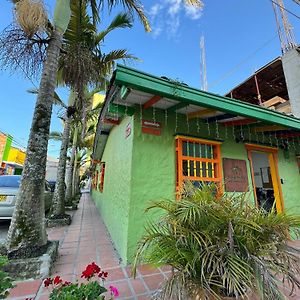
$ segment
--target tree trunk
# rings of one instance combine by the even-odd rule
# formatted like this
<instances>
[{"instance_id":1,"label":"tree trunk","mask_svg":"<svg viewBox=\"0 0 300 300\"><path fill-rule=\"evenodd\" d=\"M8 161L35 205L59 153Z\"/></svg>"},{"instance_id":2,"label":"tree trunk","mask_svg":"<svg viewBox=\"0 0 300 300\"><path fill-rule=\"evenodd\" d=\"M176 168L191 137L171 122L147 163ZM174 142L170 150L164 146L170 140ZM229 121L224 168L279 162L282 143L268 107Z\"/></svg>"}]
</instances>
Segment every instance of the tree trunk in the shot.
<instances>
[{"instance_id":1,"label":"tree trunk","mask_svg":"<svg viewBox=\"0 0 300 300\"><path fill-rule=\"evenodd\" d=\"M7 241L8 252L10 257L25 257L39 254L47 244L47 235L45 227L44 196L47 150L52 110L53 96L56 84L56 76L58 68L58 63L61 45L62 45L62 34L54 29L47 50L47 57L45 61L33 117L27 149L26 156L19 192L17 197L16 204L8 234Z\"/></svg>"},{"instance_id":2,"label":"tree trunk","mask_svg":"<svg viewBox=\"0 0 300 300\"><path fill-rule=\"evenodd\" d=\"M70 129L70 118L66 116L66 120L65 121L62 142L60 152L59 162L58 166L57 175L57 179L54 194L53 201L52 218L55 218L65 214L65 183L66 165L67 153L69 141Z\"/></svg>"},{"instance_id":3,"label":"tree trunk","mask_svg":"<svg viewBox=\"0 0 300 300\"><path fill-rule=\"evenodd\" d=\"M72 183L72 197L74 198L76 195L78 190L77 187L77 177L78 171L77 173L78 164L77 155L75 155L74 165L73 166Z\"/></svg>"},{"instance_id":4,"label":"tree trunk","mask_svg":"<svg viewBox=\"0 0 300 300\"><path fill-rule=\"evenodd\" d=\"M71 153L70 164L70 169L68 173L67 174L67 184L66 197L66 201L70 204L71 204L72 198L73 184L72 186L73 177L73 173L74 163L76 155L77 141L77 137L78 131L77 133L77 129L75 126L74 132L72 149Z\"/></svg>"}]
</instances>

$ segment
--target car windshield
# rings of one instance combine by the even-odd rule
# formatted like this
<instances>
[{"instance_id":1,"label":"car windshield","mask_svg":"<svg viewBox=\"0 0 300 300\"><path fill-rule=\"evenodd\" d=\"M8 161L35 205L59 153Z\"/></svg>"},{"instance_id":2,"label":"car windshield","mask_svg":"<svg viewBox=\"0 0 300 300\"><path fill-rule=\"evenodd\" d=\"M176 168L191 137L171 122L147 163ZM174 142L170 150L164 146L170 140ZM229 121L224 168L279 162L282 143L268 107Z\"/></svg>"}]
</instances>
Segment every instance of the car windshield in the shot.
<instances>
[{"instance_id":1,"label":"car windshield","mask_svg":"<svg viewBox=\"0 0 300 300\"><path fill-rule=\"evenodd\" d=\"M0 176L0 187L19 187L21 179L21 177L19 176L7 176L3 175L5 176Z\"/></svg>"}]
</instances>

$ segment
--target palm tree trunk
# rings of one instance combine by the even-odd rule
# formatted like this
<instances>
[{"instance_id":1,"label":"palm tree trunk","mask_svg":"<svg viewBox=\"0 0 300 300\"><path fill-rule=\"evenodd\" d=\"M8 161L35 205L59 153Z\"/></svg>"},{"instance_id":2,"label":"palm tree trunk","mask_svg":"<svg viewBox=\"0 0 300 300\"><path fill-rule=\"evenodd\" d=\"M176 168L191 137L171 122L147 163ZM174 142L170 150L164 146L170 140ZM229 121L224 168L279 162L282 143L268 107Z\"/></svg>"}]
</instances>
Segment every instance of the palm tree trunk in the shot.
<instances>
[{"instance_id":1,"label":"palm tree trunk","mask_svg":"<svg viewBox=\"0 0 300 300\"><path fill-rule=\"evenodd\" d=\"M65 121L62 142L60 152L59 162L58 166L57 175L57 179L54 194L53 201L52 218L55 218L65 214L65 183L66 165L67 153L69 141L70 129L70 118L66 116L66 120Z\"/></svg>"},{"instance_id":2,"label":"palm tree trunk","mask_svg":"<svg viewBox=\"0 0 300 300\"><path fill-rule=\"evenodd\" d=\"M77 187L77 181L78 183L77 177L78 171L77 173L78 164L77 155L75 155L74 165L73 166L72 183L72 197L74 198L76 195L78 190Z\"/></svg>"},{"instance_id":3,"label":"palm tree trunk","mask_svg":"<svg viewBox=\"0 0 300 300\"><path fill-rule=\"evenodd\" d=\"M47 235L45 227L44 198L46 165L47 155L47 150L53 101L53 95L56 84L56 76L58 68L58 62L63 35L58 31L54 29L47 50L47 57L43 69L40 85L32 122L25 161L19 193L17 197L16 204L8 234L7 241L8 252L10 257L25 257L34 255L39 255L39 251L43 251L43 246L47 245Z\"/></svg>"},{"instance_id":4,"label":"palm tree trunk","mask_svg":"<svg viewBox=\"0 0 300 300\"><path fill-rule=\"evenodd\" d=\"M76 156L77 141L78 129L75 127L73 139L72 149L71 153L70 164L70 168L67 174L67 183L66 196L66 200L69 204L70 203L72 202L73 186L72 184L73 180L73 172L74 164Z\"/></svg>"}]
</instances>

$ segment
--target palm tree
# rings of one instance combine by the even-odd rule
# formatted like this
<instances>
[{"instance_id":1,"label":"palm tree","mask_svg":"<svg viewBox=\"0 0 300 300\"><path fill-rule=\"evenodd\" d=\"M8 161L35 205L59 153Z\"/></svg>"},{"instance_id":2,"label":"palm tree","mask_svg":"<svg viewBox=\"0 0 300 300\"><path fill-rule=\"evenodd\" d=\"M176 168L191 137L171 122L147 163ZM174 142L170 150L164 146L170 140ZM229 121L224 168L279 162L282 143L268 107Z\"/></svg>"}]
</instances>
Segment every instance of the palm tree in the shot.
<instances>
[{"instance_id":1,"label":"palm tree","mask_svg":"<svg viewBox=\"0 0 300 300\"><path fill-rule=\"evenodd\" d=\"M100 89L105 88L108 81L108 76L111 74L115 64L115 60L122 59L134 58L132 55L128 54L126 49L115 50L105 54L100 50L104 39L110 32L118 28L129 28L133 25L129 14L118 14L106 29L98 33L96 27L91 21L87 13L87 5L81 4L76 2L71 4L72 16L68 28L64 37L64 52L67 54L62 54L60 59L58 75L61 81L72 88L77 93L76 109L82 113L81 122L82 126L81 131L81 139L84 139L86 128L86 123L87 113L91 106L91 96L86 89L87 85L94 85L96 81ZM75 179L76 168L74 168L75 162L77 143L78 136L75 128L70 162L71 170L68 174L66 196L67 201L71 202L75 195L76 186L72 185Z\"/></svg>"},{"instance_id":2,"label":"palm tree","mask_svg":"<svg viewBox=\"0 0 300 300\"><path fill-rule=\"evenodd\" d=\"M39 91L36 103L28 142L27 151L20 188L20 192L16 201L16 205L7 237L7 247L9 257L21 257L36 256L43 252L47 244L47 237L44 219L44 202L42 196L44 189L46 166L47 150L53 101L53 96L56 84L56 77L63 38L71 17L70 0L56 0L53 24L48 21L47 29L49 32L50 37L47 49L47 53L43 68L40 82ZM146 29L150 28L142 9L136 0L123 0L119 1L111 0L106 1L110 7L120 2L127 6L131 12L135 11L142 20ZM98 8L96 0L89 0L96 21L98 17ZM29 10L23 12L24 20ZM98 5L104 3L104 0L99 0ZM21 1L14 0L13 3L17 4ZM30 0L27 4L34 3ZM86 1L80 0L81 4Z\"/></svg>"},{"instance_id":3,"label":"palm tree","mask_svg":"<svg viewBox=\"0 0 300 300\"><path fill-rule=\"evenodd\" d=\"M39 91L36 103L28 142L27 151L20 188L20 192L16 201L16 205L9 230L7 240L8 255L11 257L26 257L39 254L47 244L47 237L44 219L44 202L42 196L44 188L46 166L47 150L53 101L53 96L56 84L56 77L61 49L63 40L63 36L68 26L71 15L70 0L56 0L55 5L54 17L52 24L48 19L46 30L50 37L48 44L39 87ZM94 18L94 24L99 18L98 12L102 4L107 3L110 8L116 4L121 3L132 12L136 12L144 25L145 29L149 31L150 27L138 0L89 0ZM18 12L24 16L20 20L28 20L28 11L32 12L29 5L33 5L34 1L28 0L11 0L15 5L27 2L28 9ZM186 2L191 4L199 3L199 0L186 0ZM41 27L36 28L30 28L33 32L41 29ZM85 0L79 0L80 3L85 3Z\"/></svg>"}]
</instances>

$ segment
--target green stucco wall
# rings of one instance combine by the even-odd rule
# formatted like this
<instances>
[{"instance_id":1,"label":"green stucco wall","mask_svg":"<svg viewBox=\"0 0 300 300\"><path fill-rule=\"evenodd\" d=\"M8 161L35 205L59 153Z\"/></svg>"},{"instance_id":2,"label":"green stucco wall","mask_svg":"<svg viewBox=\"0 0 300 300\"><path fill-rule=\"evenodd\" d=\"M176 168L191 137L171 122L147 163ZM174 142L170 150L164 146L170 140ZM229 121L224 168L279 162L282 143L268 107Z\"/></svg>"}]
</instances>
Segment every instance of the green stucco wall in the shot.
<instances>
[{"instance_id":1,"label":"green stucco wall","mask_svg":"<svg viewBox=\"0 0 300 300\"><path fill-rule=\"evenodd\" d=\"M129 220L129 205L131 186L132 145L133 139L133 125L131 135L126 138L125 135L126 127L128 123L132 123L132 119L128 117L122 121L120 125L113 128L110 133L101 161L106 163L105 170L104 188L103 193L95 190L92 191L92 196L113 240L117 250L122 258L126 261L127 257L128 224ZM100 159L95 153L95 159Z\"/></svg>"},{"instance_id":2,"label":"green stucco wall","mask_svg":"<svg viewBox=\"0 0 300 300\"><path fill-rule=\"evenodd\" d=\"M283 202L284 208L287 213L300 214L300 178L299 169L297 163L295 152L291 150L289 154L289 158L285 158L283 151L279 151L278 158L278 165L279 177L283 180L283 184L281 186L283 194Z\"/></svg>"},{"instance_id":3,"label":"green stucco wall","mask_svg":"<svg viewBox=\"0 0 300 300\"><path fill-rule=\"evenodd\" d=\"M164 198L175 199L175 178L176 174L175 137L178 134L214 140L218 136L223 142L221 146L221 158L232 158L245 160L247 166L249 189L248 197L250 202L254 203L250 166L245 146L242 142L236 143L234 134L230 131L226 133L224 128L213 123L209 125L193 120L187 120L185 115L166 115L163 111L149 109L141 114L138 106L137 112L132 118L132 135L125 140L125 131L129 118L127 117L120 125L115 127L111 132L106 145L102 161L106 162L106 173L103 194L94 191L93 196L122 258L125 263L130 263L135 253L138 242L143 234L147 220L153 220L157 217L154 212L145 214L145 209L154 200ZM285 209L300 213L300 207L298 203L298 195L300 195L300 177L294 153L290 153L290 158L286 159L280 149L279 154L279 175L284 181L282 187ZM141 119L162 122L161 136L143 134L141 130Z\"/></svg>"},{"instance_id":4,"label":"green stucco wall","mask_svg":"<svg viewBox=\"0 0 300 300\"><path fill-rule=\"evenodd\" d=\"M176 123L176 115L166 115L158 110L153 113L152 109L143 113L142 118L153 121L153 119L162 123L162 130L160 136L151 135L142 133L141 128L141 118L140 114L136 114L134 120L134 136L133 147L132 170L132 190L130 208L130 216L128 232L128 260L131 261L136 249L138 242L143 234L147 219L152 220L156 217L148 213L145 215L145 208L148 207L151 201L163 198L175 199L176 160L175 143L175 135L178 134L210 139L216 139L216 131L213 123L209 127L210 136L208 133L207 125L203 123L198 123L194 120L187 120L185 116L178 114ZM248 171L248 177L249 185L251 185L251 174L247 157L247 151L242 143L238 144L234 142L227 132L227 140L221 145L221 152L222 158L233 158L246 160ZM220 128L218 128L220 137L225 136L225 132ZM253 194L250 189L249 194L250 201L254 201Z\"/></svg>"}]
</instances>

